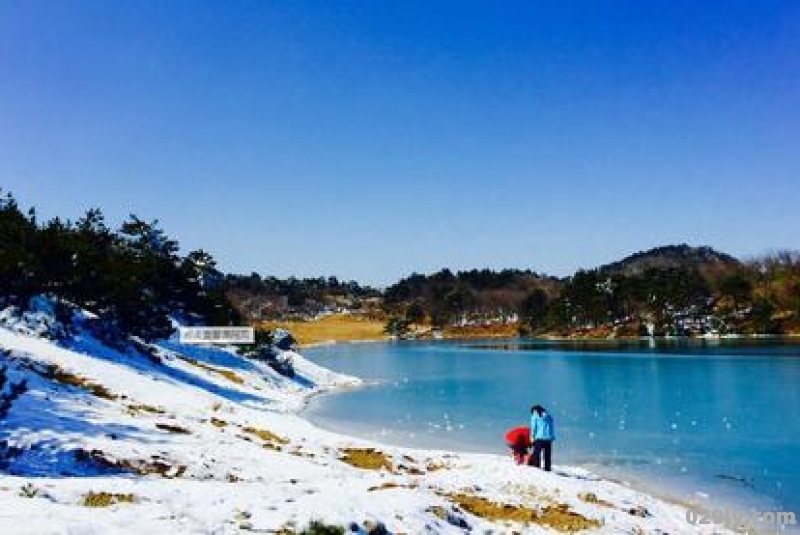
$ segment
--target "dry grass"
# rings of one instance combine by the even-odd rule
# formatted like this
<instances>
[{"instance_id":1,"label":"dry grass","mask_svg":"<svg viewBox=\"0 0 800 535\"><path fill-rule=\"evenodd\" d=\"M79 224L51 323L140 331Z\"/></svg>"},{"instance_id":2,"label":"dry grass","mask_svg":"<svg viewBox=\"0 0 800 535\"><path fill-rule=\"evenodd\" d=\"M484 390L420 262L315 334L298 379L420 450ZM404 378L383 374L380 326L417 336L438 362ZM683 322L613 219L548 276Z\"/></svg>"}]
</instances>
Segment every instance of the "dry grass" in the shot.
<instances>
[{"instance_id":1,"label":"dry grass","mask_svg":"<svg viewBox=\"0 0 800 535\"><path fill-rule=\"evenodd\" d=\"M86 507L108 507L120 503L135 503L135 496L132 494L122 494L103 492L96 493L91 491L83 496L82 505Z\"/></svg>"},{"instance_id":2,"label":"dry grass","mask_svg":"<svg viewBox=\"0 0 800 535\"><path fill-rule=\"evenodd\" d=\"M597 519L589 519L573 511L565 503L560 505L550 506L544 508L541 515L536 523L547 526L558 531L570 533L599 527L601 524Z\"/></svg>"},{"instance_id":3,"label":"dry grass","mask_svg":"<svg viewBox=\"0 0 800 535\"><path fill-rule=\"evenodd\" d=\"M165 414L165 410L161 408L156 407L144 404L131 404L126 407L129 413L133 415L137 415L142 413L157 414L161 415Z\"/></svg>"},{"instance_id":4,"label":"dry grass","mask_svg":"<svg viewBox=\"0 0 800 535\"><path fill-rule=\"evenodd\" d=\"M109 456L102 451L97 449L91 450L85 450L81 449L76 451L75 455L77 460L85 462L91 462L98 466L110 469L122 470L140 475L157 475L166 478L179 478L186 472L187 468L185 465L173 465L164 460L156 458L150 459L117 459Z\"/></svg>"},{"instance_id":5,"label":"dry grass","mask_svg":"<svg viewBox=\"0 0 800 535\"><path fill-rule=\"evenodd\" d=\"M210 419L210 423L215 426L219 428L223 428L228 426L228 422L224 420L216 418L217 417L213 417Z\"/></svg>"},{"instance_id":6,"label":"dry grass","mask_svg":"<svg viewBox=\"0 0 800 535\"><path fill-rule=\"evenodd\" d=\"M289 451L288 453L294 456L308 458L315 458L316 456L315 454L310 452L306 451L299 447L295 447L295 448Z\"/></svg>"},{"instance_id":7,"label":"dry grass","mask_svg":"<svg viewBox=\"0 0 800 535\"><path fill-rule=\"evenodd\" d=\"M243 384L244 380L241 376L230 370L222 368L218 368L185 356L180 356L181 359L199 368L221 376L236 384Z\"/></svg>"},{"instance_id":8,"label":"dry grass","mask_svg":"<svg viewBox=\"0 0 800 535\"><path fill-rule=\"evenodd\" d=\"M357 468L372 470L376 470L385 469L391 472L394 471L393 465L388 457L383 453L372 448L346 448L342 450L342 455L339 460Z\"/></svg>"},{"instance_id":9,"label":"dry grass","mask_svg":"<svg viewBox=\"0 0 800 535\"><path fill-rule=\"evenodd\" d=\"M437 461L427 462L425 469L429 472L435 472L437 471L451 468L451 466L447 464Z\"/></svg>"},{"instance_id":10,"label":"dry grass","mask_svg":"<svg viewBox=\"0 0 800 535\"><path fill-rule=\"evenodd\" d=\"M291 321L265 322L259 326L268 329L283 328L289 330L294 338L302 345L306 345L329 341L382 340L388 338L383 331L386 323L357 315L343 314L335 314L326 316L318 320L312 321Z\"/></svg>"},{"instance_id":11,"label":"dry grass","mask_svg":"<svg viewBox=\"0 0 800 535\"><path fill-rule=\"evenodd\" d=\"M447 520L447 511L444 507L436 505L429 507L426 511L433 514L442 520Z\"/></svg>"},{"instance_id":12,"label":"dry grass","mask_svg":"<svg viewBox=\"0 0 800 535\"><path fill-rule=\"evenodd\" d=\"M426 472L414 466L407 466L402 464L397 466L398 471L406 473L413 476L420 476L425 474Z\"/></svg>"},{"instance_id":13,"label":"dry grass","mask_svg":"<svg viewBox=\"0 0 800 535\"><path fill-rule=\"evenodd\" d=\"M598 498L597 495L591 492L586 492L578 494L579 499L580 499L586 503L595 504L605 507L613 507L613 504L605 500Z\"/></svg>"},{"instance_id":14,"label":"dry grass","mask_svg":"<svg viewBox=\"0 0 800 535\"><path fill-rule=\"evenodd\" d=\"M511 521L523 523L529 523L535 521L538 517L538 513L535 509L529 508L523 506L504 504L491 501L485 498L467 494L460 493L447 496L466 511L476 516L495 521Z\"/></svg>"},{"instance_id":15,"label":"dry grass","mask_svg":"<svg viewBox=\"0 0 800 535\"><path fill-rule=\"evenodd\" d=\"M394 482L386 482L379 485L370 487L366 490L369 492L397 489L414 489L418 488L418 485L414 483L408 484L402 484Z\"/></svg>"},{"instance_id":16,"label":"dry grass","mask_svg":"<svg viewBox=\"0 0 800 535\"><path fill-rule=\"evenodd\" d=\"M262 429L251 427L244 427L243 430L244 432L258 437L267 443L285 445L291 441L285 438L275 434L270 431Z\"/></svg>"},{"instance_id":17,"label":"dry grass","mask_svg":"<svg viewBox=\"0 0 800 535\"><path fill-rule=\"evenodd\" d=\"M467 512L479 517L494 521L508 521L526 524L536 524L549 527L557 531L570 533L600 527L599 521L587 518L570 510L567 505L548 506L540 511L520 505L513 505L494 502L482 497L460 493L446 496Z\"/></svg>"},{"instance_id":18,"label":"dry grass","mask_svg":"<svg viewBox=\"0 0 800 535\"><path fill-rule=\"evenodd\" d=\"M468 339L497 338L515 338L518 334L518 330L519 324L509 324L485 325L474 325L459 327L453 326L449 326L444 329L443 334L445 338Z\"/></svg>"},{"instance_id":19,"label":"dry grass","mask_svg":"<svg viewBox=\"0 0 800 535\"><path fill-rule=\"evenodd\" d=\"M155 427L161 430L174 434L192 434L189 430L180 426L170 424L162 423L156 423Z\"/></svg>"},{"instance_id":20,"label":"dry grass","mask_svg":"<svg viewBox=\"0 0 800 535\"><path fill-rule=\"evenodd\" d=\"M97 383L93 382L86 378L66 371L55 365L49 365L43 374L48 378L58 383L75 387L80 388L89 392L98 397L109 400L117 400L119 397L103 386Z\"/></svg>"}]
</instances>

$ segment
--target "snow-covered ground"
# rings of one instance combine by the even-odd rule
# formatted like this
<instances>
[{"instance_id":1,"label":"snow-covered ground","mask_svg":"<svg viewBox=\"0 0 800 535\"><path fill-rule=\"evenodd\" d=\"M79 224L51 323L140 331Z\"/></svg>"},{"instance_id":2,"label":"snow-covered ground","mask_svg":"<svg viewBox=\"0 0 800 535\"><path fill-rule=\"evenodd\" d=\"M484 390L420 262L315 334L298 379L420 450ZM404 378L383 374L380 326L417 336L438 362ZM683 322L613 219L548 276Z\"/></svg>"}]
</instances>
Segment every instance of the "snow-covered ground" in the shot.
<instances>
[{"instance_id":1,"label":"snow-covered ground","mask_svg":"<svg viewBox=\"0 0 800 535\"><path fill-rule=\"evenodd\" d=\"M556 466L553 474L514 465L510 457L403 449L359 440L317 429L297 414L309 397L326 389L356 387L360 380L334 373L292 354L299 375L292 379L280 375L265 364L241 358L230 350L184 345L171 341L158 345L157 360L132 349L123 353L103 345L84 333L61 345L40 336L49 326L35 318L15 323L6 316L0 329L0 347L10 380L28 379L29 390L14 403L6 419L0 421L0 534L50 533L91 534L128 533L300 533L315 519L360 533L419 533L547 533L584 528L593 533L659 533L720 532L688 525L684 509L575 468Z\"/></svg>"}]
</instances>

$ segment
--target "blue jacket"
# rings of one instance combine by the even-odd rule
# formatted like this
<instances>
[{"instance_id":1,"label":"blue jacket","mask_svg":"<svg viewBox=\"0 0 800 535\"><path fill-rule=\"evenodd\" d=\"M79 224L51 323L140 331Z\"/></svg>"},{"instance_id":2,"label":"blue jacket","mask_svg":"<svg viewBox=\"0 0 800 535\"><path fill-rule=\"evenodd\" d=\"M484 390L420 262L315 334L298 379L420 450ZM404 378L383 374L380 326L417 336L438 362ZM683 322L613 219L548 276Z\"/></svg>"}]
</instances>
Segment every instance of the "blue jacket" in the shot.
<instances>
[{"instance_id":1,"label":"blue jacket","mask_svg":"<svg viewBox=\"0 0 800 535\"><path fill-rule=\"evenodd\" d=\"M546 411L540 416L534 412L531 417L531 441L540 440L555 440L553 419Z\"/></svg>"}]
</instances>

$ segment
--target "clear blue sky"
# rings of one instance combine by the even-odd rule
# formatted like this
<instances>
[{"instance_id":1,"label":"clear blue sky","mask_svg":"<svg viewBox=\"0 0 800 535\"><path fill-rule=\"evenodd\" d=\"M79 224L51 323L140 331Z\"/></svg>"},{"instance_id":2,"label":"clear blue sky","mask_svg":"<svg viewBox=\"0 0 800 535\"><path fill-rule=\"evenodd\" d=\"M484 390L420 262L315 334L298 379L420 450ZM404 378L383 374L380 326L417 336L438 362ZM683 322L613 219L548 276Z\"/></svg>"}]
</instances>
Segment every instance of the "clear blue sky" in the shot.
<instances>
[{"instance_id":1,"label":"clear blue sky","mask_svg":"<svg viewBox=\"0 0 800 535\"><path fill-rule=\"evenodd\" d=\"M78 217L87 207L100 206L115 225L129 213L159 220L187 248L203 247L215 254L224 270L282 275L335 275L381 285L413 271L475 267L521 267L562 275L665 243L708 244L743 257L800 244L800 1L597 1L443 2L381 1L345 2L55 1L0 2L0 186L47 216Z\"/></svg>"}]
</instances>

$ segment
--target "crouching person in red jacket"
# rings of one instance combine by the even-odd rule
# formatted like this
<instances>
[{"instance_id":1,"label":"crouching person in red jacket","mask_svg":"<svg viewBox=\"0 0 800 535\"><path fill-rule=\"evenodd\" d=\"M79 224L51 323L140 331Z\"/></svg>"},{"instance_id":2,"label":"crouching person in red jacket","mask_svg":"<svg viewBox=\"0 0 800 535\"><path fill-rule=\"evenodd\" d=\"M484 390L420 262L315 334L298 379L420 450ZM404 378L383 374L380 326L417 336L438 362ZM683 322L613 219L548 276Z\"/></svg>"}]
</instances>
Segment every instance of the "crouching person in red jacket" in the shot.
<instances>
[{"instance_id":1,"label":"crouching person in red jacket","mask_svg":"<svg viewBox=\"0 0 800 535\"><path fill-rule=\"evenodd\" d=\"M521 426L509 430L506 434L506 440L508 445L511 450L515 462L520 465L529 463L529 450L531 446L531 431L529 427L525 426Z\"/></svg>"}]
</instances>

